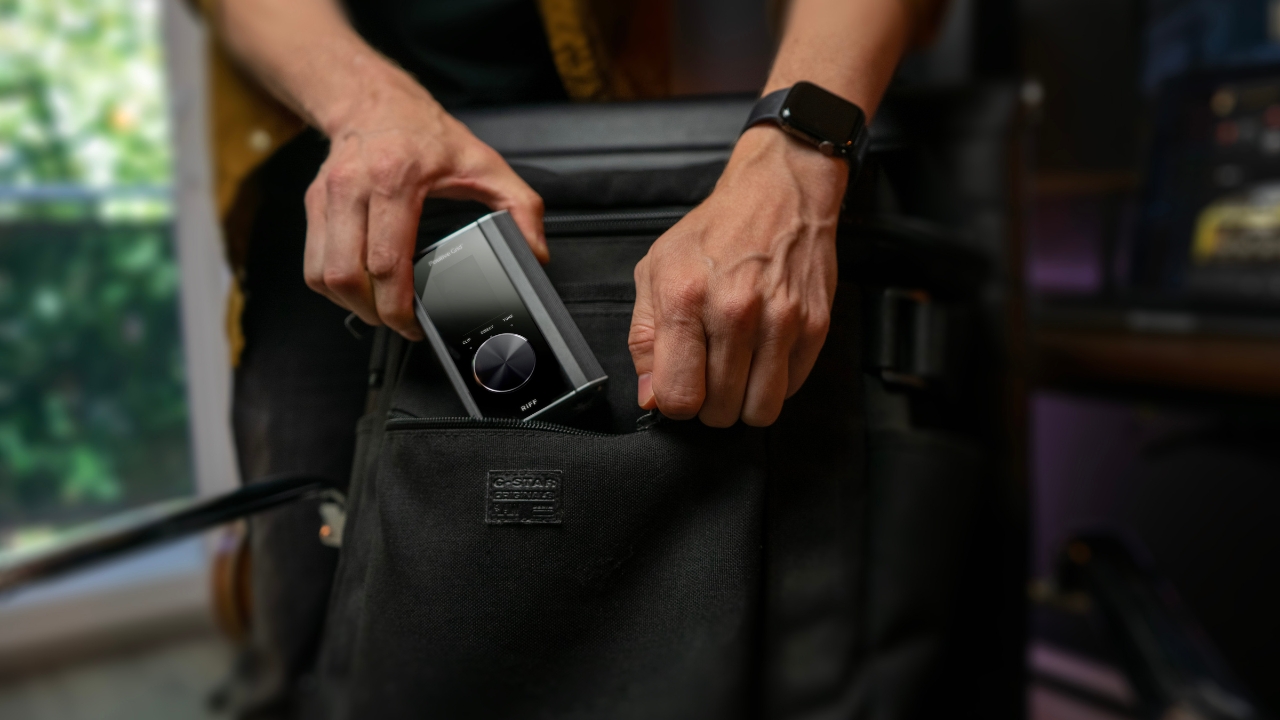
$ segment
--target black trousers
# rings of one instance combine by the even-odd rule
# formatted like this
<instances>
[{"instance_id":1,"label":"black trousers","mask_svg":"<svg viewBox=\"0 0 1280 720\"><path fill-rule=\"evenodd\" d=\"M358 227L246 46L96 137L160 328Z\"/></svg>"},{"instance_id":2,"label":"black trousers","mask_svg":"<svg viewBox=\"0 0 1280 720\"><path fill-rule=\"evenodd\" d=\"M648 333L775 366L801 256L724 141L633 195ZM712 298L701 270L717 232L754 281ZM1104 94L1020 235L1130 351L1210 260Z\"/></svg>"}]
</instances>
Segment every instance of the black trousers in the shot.
<instances>
[{"instance_id":1,"label":"black trousers","mask_svg":"<svg viewBox=\"0 0 1280 720\"><path fill-rule=\"evenodd\" d=\"M258 170L254 179L262 195L252 229L245 273L246 304L241 324L247 341L235 374L232 416L241 477L246 484L287 471L313 473L345 482L350 474L355 442L355 424L364 407L370 337L358 341L343 325L347 312L306 287L302 272L306 224L303 197L327 153L327 142L310 131L291 142ZM239 663L231 701L242 718L291 717L295 690L313 665L338 552L317 542L320 523L316 503L308 502L257 516L250 523L252 562L252 635Z\"/></svg>"}]
</instances>

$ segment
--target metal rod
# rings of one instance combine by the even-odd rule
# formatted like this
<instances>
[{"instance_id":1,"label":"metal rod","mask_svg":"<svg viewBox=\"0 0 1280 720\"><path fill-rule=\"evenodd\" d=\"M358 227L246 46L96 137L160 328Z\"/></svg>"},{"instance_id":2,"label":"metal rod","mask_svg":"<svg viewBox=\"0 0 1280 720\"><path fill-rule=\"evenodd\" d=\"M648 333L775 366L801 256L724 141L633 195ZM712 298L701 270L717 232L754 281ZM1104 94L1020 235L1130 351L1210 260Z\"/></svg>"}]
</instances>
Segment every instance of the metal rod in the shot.
<instances>
[{"instance_id":1,"label":"metal rod","mask_svg":"<svg viewBox=\"0 0 1280 720\"><path fill-rule=\"evenodd\" d=\"M270 478L219 496L163 502L106 518L73 531L51 547L26 552L18 551L0 554L0 593L5 593L37 580L46 579L104 561L141 548L193 534L246 516L317 495L338 485L333 480L311 475L284 475Z\"/></svg>"}]
</instances>

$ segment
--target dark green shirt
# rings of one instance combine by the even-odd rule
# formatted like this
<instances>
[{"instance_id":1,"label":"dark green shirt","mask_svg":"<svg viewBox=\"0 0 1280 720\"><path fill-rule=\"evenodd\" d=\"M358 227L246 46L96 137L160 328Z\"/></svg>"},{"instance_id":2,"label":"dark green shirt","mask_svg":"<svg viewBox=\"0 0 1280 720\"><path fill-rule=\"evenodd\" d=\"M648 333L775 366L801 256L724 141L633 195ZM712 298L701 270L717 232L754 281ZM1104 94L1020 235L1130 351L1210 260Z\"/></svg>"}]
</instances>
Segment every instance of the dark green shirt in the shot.
<instances>
[{"instance_id":1,"label":"dark green shirt","mask_svg":"<svg viewBox=\"0 0 1280 720\"><path fill-rule=\"evenodd\" d=\"M568 99L548 47L545 31L535 0L346 0L345 4L353 26L372 45L416 77L446 108L553 101Z\"/></svg>"}]
</instances>

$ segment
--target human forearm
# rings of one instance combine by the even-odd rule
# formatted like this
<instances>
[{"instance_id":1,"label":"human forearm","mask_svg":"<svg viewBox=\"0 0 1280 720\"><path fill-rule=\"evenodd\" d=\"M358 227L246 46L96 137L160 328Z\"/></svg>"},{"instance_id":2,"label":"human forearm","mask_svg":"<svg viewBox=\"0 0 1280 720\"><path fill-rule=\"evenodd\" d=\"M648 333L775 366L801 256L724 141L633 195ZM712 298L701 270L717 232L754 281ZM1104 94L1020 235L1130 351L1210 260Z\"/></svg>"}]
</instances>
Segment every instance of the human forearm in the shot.
<instances>
[{"instance_id":1,"label":"human forearm","mask_svg":"<svg viewBox=\"0 0 1280 720\"><path fill-rule=\"evenodd\" d=\"M892 77L898 61L929 15L925 10L940 0L791 0L779 49L764 92L791 86L801 80L812 82L858 105L870 116L874 113Z\"/></svg>"},{"instance_id":2,"label":"human forearm","mask_svg":"<svg viewBox=\"0 0 1280 720\"><path fill-rule=\"evenodd\" d=\"M787 9L783 36L763 93L767 94L808 80L860 106L869 118L874 114L902 55L925 14L920 11L943 0L791 0ZM785 140L776 128L760 124L742 135L725 175L760 172L769 173L786 166L802 165L804 178L816 188L835 188L841 194L847 170L843 161L818 155L793 140Z\"/></svg>"},{"instance_id":3,"label":"human forearm","mask_svg":"<svg viewBox=\"0 0 1280 720\"><path fill-rule=\"evenodd\" d=\"M409 95L433 104L428 92L403 71L373 50L353 29L334 0L219 0L214 17L224 42L234 57L269 91L312 125L332 137L360 111L390 92Z\"/></svg>"}]
</instances>

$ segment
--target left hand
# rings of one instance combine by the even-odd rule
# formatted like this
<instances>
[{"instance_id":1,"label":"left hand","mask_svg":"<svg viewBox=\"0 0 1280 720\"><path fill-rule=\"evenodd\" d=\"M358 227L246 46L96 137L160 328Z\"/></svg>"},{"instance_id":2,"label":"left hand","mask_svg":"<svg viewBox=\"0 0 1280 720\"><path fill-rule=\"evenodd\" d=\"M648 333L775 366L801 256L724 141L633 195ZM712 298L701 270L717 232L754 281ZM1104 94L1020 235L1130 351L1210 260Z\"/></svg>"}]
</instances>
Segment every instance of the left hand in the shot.
<instances>
[{"instance_id":1,"label":"left hand","mask_svg":"<svg viewBox=\"0 0 1280 720\"><path fill-rule=\"evenodd\" d=\"M743 134L713 194L655 242L634 270L637 297L628 341L638 376L638 401L643 409L658 409L673 420L698 417L708 426L727 427L741 420L750 426L768 426L778 418L784 401L799 389L812 368L826 337L837 277L835 238L838 215L849 175L845 160L826 156L772 126L757 126Z\"/></svg>"}]
</instances>

